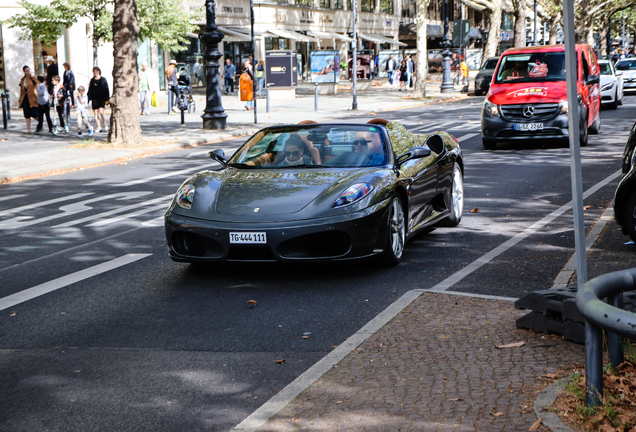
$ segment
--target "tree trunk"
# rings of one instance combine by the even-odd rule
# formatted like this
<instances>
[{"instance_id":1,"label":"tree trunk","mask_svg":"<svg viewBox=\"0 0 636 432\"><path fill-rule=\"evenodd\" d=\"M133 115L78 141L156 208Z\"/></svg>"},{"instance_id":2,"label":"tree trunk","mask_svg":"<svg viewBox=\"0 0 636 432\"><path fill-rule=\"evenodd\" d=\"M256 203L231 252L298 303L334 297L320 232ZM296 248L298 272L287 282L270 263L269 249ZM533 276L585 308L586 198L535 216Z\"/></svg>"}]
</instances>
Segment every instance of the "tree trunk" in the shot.
<instances>
[{"instance_id":1,"label":"tree trunk","mask_svg":"<svg viewBox=\"0 0 636 432\"><path fill-rule=\"evenodd\" d=\"M489 18L488 35L485 48L484 50L483 61L484 62L490 57L496 56L500 37L500 31L502 19L501 7L501 3L497 1L493 1L493 9L489 10Z\"/></svg>"},{"instance_id":2,"label":"tree trunk","mask_svg":"<svg viewBox=\"0 0 636 432\"><path fill-rule=\"evenodd\" d=\"M426 80L428 69L427 38L427 25L428 21L426 16L428 7L429 0L417 0L416 30L417 58L415 77L415 82L413 96L415 98L422 98L426 97Z\"/></svg>"},{"instance_id":3,"label":"tree trunk","mask_svg":"<svg viewBox=\"0 0 636 432\"><path fill-rule=\"evenodd\" d=\"M557 43L558 24L559 26L561 19L561 13L559 12L551 21L549 37L549 39L548 44L553 45Z\"/></svg>"},{"instance_id":4,"label":"tree trunk","mask_svg":"<svg viewBox=\"0 0 636 432\"><path fill-rule=\"evenodd\" d=\"M98 67L98 53L99 39L93 34L92 42L93 56L93 67Z\"/></svg>"},{"instance_id":5,"label":"tree trunk","mask_svg":"<svg viewBox=\"0 0 636 432\"><path fill-rule=\"evenodd\" d=\"M591 6L589 0L582 0L581 3L580 14L578 20L575 19L575 40L576 44L584 43L583 42L586 35L586 31L587 21L591 18L588 13L588 10Z\"/></svg>"},{"instance_id":6,"label":"tree trunk","mask_svg":"<svg viewBox=\"0 0 636 432\"><path fill-rule=\"evenodd\" d=\"M609 53L607 45L607 31L608 33L607 24L608 26L607 17L608 19L607 13L602 13L599 22L599 37L600 43L599 52L608 55Z\"/></svg>"},{"instance_id":7,"label":"tree trunk","mask_svg":"<svg viewBox=\"0 0 636 432\"><path fill-rule=\"evenodd\" d=\"M514 14L515 18L514 37L514 47L520 48L526 46L526 1L524 0L516 0L514 3L515 9Z\"/></svg>"},{"instance_id":8,"label":"tree trunk","mask_svg":"<svg viewBox=\"0 0 636 432\"><path fill-rule=\"evenodd\" d=\"M584 43L590 44L590 45L594 46L594 16L588 14L587 18L587 22L585 24L585 32L583 36Z\"/></svg>"},{"instance_id":9,"label":"tree trunk","mask_svg":"<svg viewBox=\"0 0 636 432\"><path fill-rule=\"evenodd\" d=\"M138 99L138 77L137 60L138 50L137 39L139 31L137 16L136 0L115 0L113 22L113 53L114 57L113 74L113 92L110 102L112 112L110 122L108 141L116 145L133 145L140 144L142 140L139 118Z\"/></svg>"}]
</instances>

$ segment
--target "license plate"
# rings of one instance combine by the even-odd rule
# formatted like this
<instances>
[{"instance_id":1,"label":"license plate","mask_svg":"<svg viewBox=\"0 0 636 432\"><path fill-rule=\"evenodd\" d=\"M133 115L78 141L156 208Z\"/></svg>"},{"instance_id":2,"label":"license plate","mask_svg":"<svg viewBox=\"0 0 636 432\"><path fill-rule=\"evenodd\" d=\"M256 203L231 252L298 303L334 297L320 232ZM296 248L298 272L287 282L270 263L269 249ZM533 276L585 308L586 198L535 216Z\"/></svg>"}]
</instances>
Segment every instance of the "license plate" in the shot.
<instances>
[{"instance_id":1,"label":"license plate","mask_svg":"<svg viewBox=\"0 0 636 432\"><path fill-rule=\"evenodd\" d=\"M636 82L627 82L623 84L625 85L623 86L628 87L634 87L636 86Z\"/></svg>"},{"instance_id":2,"label":"license plate","mask_svg":"<svg viewBox=\"0 0 636 432\"><path fill-rule=\"evenodd\" d=\"M230 240L230 244L267 244L266 232L229 232Z\"/></svg>"},{"instance_id":3,"label":"license plate","mask_svg":"<svg viewBox=\"0 0 636 432\"><path fill-rule=\"evenodd\" d=\"M523 131L525 131L542 130L544 126L543 123L524 123L520 124L514 124L514 130Z\"/></svg>"}]
</instances>

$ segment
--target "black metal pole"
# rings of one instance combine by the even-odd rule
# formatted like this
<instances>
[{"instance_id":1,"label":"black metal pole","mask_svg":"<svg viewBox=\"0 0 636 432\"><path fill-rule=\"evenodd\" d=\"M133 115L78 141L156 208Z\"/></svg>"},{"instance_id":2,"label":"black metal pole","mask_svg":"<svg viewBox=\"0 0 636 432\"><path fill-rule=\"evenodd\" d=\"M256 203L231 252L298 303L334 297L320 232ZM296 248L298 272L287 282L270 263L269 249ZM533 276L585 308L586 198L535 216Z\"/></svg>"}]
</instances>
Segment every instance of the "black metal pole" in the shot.
<instances>
[{"instance_id":1,"label":"black metal pole","mask_svg":"<svg viewBox=\"0 0 636 432\"><path fill-rule=\"evenodd\" d=\"M452 93L454 89L451 77L450 64L450 59L451 53L449 49L452 45L450 40L449 19L449 7L448 0L444 0L445 13L444 24L444 37L440 45L444 49L441 53L443 57L443 80L440 89L442 93Z\"/></svg>"},{"instance_id":2,"label":"black metal pole","mask_svg":"<svg viewBox=\"0 0 636 432\"><path fill-rule=\"evenodd\" d=\"M218 45L224 37L224 34L219 32L215 20L215 0L206 0L206 22L205 33L199 35L200 40L204 42L206 49L203 55L206 62L205 70L206 74L206 106L202 115L203 123L203 129L225 129L227 126L227 115L223 108L221 100L221 92L218 60L222 55L218 49Z\"/></svg>"},{"instance_id":3,"label":"black metal pole","mask_svg":"<svg viewBox=\"0 0 636 432\"><path fill-rule=\"evenodd\" d=\"M3 125L4 129L7 129L7 123L6 106L5 95L3 94L1 95L2 103L2 109Z\"/></svg>"},{"instance_id":4,"label":"black metal pole","mask_svg":"<svg viewBox=\"0 0 636 432\"><path fill-rule=\"evenodd\" d=\"M606 331L609 359L612 366L617 367L624 361L624 356L622 342L622 337L619 335L610 331ZM607 303L619 309L623 309L623 293L621 292L614 296L608 297Z\"/></svg>"},{"instance_id":5,"label":"black metal pole","mask_svg":"<svg viewBox=\"0 0 636 432\"><path fill-rule=\"evenodd\" d=\"M256 65L255 48L254 25L254 21L253 0L250 0L250 5L251 27L251 52L252 58L253 92L253 101L254 119L254 123L257 124L257 108L256 85Z\"/></svg>"},{"instance_id":6,"label":"black metal pole","mask_svg":"<svg viewBox=\"0 0 636 432\"><path fill-rule=\"evenodd\" d=\"M353 76L352 87L353 99L352 106L352 110L358 110L357 95L357 4L356 0L353 0L352 4L353 6L353 61L352 68Z\"/></svg>"},{"instance_id":7,"label":"black metal pole","mask_svg":"<svg viewBox=\"0 0 636 432\"><path fill-rule=\"evenodd\" d=\"M585 356L586 386L586 406L591 407L600 406L603 395L603 360L602 333L601 329L592 324L586 320L585 325Z\"/></svg>"},{"instance_id":8,"label":"black metal pole","mask_svg":"<svg viewBox=\"0 0 636 432\"><path fill-rule=\"evenodd\" d=\"M315 99L315 111L318 111L318 83L314 83L315 85L315 89L314 93Z\"/></svg>"},{"instance_id":9,"label":"black metal pole","mask_svg":"<svg viewBox=\"0 0 636 432\"><path fill-rule=\"evenodd\" d=\"M269 112L270 110L270 83L267 83L266 86L266 112Z\"/></svg>"},{"instance_id":10,"label":"black metal pole","mask_svg":"<svg viewBox=\"0 0 636 432\"><path fill-rule=\"evenodd\" d=\"M11 116L10 99L10 92L6 91L8 92L5 92L6 97L7 111L7 119L10 120L11 120Z\"/></svg>"}]
</instances>

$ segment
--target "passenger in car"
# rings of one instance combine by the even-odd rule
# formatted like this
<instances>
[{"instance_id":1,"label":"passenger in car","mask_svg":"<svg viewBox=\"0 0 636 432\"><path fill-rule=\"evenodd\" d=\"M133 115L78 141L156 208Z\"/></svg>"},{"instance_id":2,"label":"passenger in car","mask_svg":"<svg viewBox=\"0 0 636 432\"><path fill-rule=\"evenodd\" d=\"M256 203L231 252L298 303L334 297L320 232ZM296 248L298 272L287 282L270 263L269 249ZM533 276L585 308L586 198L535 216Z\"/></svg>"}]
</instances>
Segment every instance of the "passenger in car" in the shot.
<instances>
[{"instance_id":1,"label":"passenger in car","mask_svg":"<svg viewBox=\"0 0 636 432\"><path fill-rule=\"evenodd\" d=\"M292 140L293 135L287 142L285 147L285 151L286 155L279 164L281 166L293 166L305 164L304 151L304 146L296 140Z\"/></svg>"}]
</instances>

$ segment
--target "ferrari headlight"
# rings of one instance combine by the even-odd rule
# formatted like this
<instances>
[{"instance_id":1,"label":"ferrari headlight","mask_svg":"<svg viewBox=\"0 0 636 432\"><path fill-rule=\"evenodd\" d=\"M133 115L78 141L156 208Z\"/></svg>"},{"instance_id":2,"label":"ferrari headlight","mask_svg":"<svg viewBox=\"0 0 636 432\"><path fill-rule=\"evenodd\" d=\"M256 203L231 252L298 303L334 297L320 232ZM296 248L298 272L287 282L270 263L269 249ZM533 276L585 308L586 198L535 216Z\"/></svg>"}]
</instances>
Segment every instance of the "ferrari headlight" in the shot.
<instances>
[{"instance_id":1,"label":"ferrari headlight","mask_svg":"<svg viewBox=\"0 0 636 432\"><path fill-rule=\"evenodd\" d=\"M187 209L191 209L195 193L195 186L191 184L184 184L177 192L176 199L176 203L182 208Z\"/></svg>"},{"instance_id":2,"label":"ferrari headlight","mask_svg":"<svg viewBox=\"0 0 636 432\"><path fill-rule=\"evenodd\" d=\"M560 102L561 107L560 112L561 113L567 113L569 109L568 101L566 100L564 100Z\"/></svg>"},{"instance_id":3,"label":"ferrari headlight","mask_svg":"<svg viewBox=\"0 0 636 432\"><path fill-rule=\"evenodd\" d=\"M355 184L346 189L336 200L332 206L334 208L345 206L350 204L361 199L370 193L373 189L371 185L364 183Z\"/></svg>"},{"instance_id":4,"label":"ferrari headlight","mask_svg":"<svg viewBox=\"0 0 636 432\"><path fill-rule=\"evenodd\" d=\"M489 101L487 99L484 103L484 111L494 116L499 116L498 105L494 104Z\"/></svg>"},{"instance_id":5,"label":"ferrari headlight","mask_svg":"<svg viewBox=\"0 0 636 432\"><path fill-rule=\"evenodd\" d=\"M614 87L615 83L613 81L607 84L602 87L601 86L601 91L604 91L612 89Z\"/></svg>"}]
</instances>

